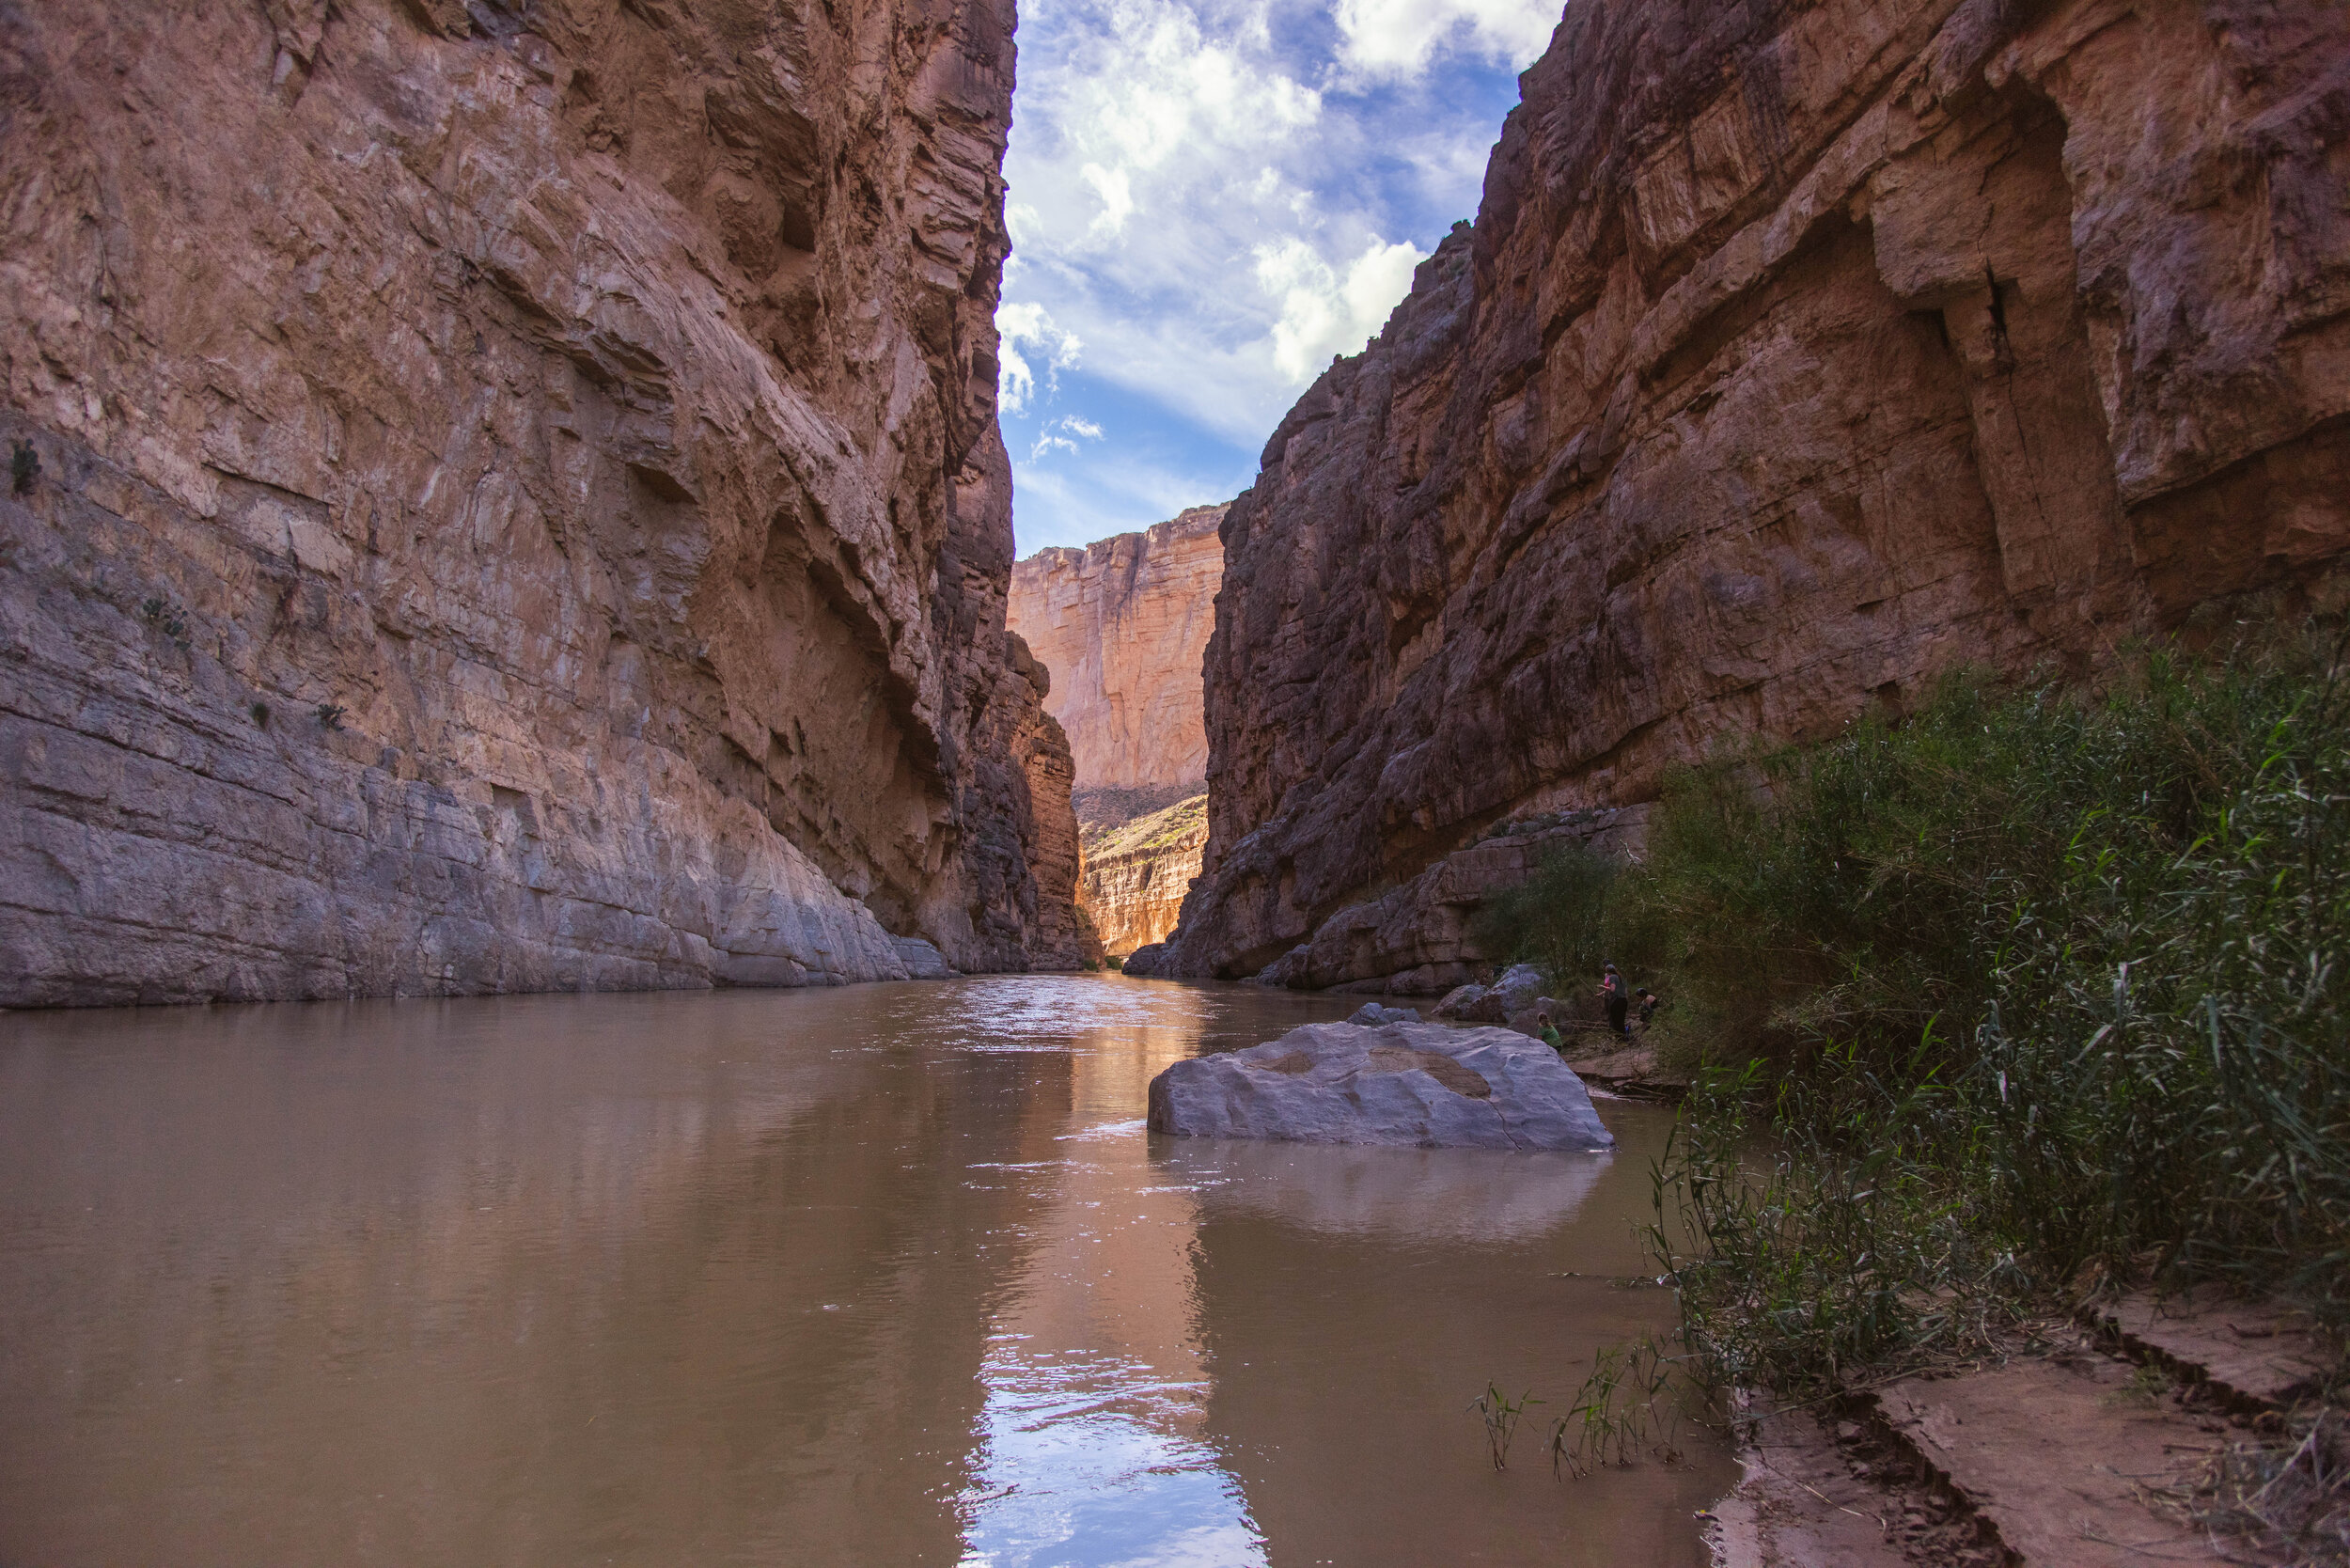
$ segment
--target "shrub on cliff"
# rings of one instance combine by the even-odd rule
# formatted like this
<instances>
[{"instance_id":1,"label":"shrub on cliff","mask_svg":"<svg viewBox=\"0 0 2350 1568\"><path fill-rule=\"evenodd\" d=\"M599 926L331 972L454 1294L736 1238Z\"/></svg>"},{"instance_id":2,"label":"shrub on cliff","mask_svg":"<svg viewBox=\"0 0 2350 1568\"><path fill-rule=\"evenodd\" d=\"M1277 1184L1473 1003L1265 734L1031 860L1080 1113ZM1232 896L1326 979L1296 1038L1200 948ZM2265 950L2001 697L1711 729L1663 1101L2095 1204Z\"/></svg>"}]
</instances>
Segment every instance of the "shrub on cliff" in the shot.
<instances>
[{"instance_id":1,"label":"shrub on cliff","mask_svg":"<svg viewBox=\"0 0 2350 1568\"><path fill-rule=\"evenodd\" d=\"M1698 1257L1675 1259L1698 1343L1724 1374L1798 1384L1902 1350L1962 1345L2011 1301L2093 1269L2231 1279L2299 1297L2336 1324L2350 1323L2350 690L2338 644L2299 643L2280 652L2202 663L2163 652L2100 698L2051 684L2003 696L1982 679L1955 678L1906 723L1861 722L1831 743L1691 769L1673 781L1653 820L1647 857L1597 898L1592 940L1663 973L1684 1027L1701 1019L1710 1065L1660 1196L1704 1236ZM1774 1152L1757 1165L1752 1133Z\"/></svg>"}]
</instances>

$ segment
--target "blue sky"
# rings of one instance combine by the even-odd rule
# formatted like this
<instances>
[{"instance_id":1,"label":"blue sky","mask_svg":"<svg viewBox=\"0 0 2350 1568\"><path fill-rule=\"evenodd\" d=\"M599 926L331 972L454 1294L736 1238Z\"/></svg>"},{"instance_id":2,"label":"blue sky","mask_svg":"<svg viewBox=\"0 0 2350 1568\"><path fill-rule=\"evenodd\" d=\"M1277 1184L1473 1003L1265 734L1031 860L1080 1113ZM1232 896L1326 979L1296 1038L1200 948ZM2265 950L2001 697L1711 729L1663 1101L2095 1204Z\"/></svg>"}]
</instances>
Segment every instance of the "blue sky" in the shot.
<instances>
[{"instance_id":1,"label":"blue sky","mask_svg":"<svg viewBox=\"0 0 2350 1568\"><path fill-rule=\"evenodd\" d=\"M1270 429L1334 354L1356 353L1408 288L1411 271L1456 220L1474 215L1487 155L1517 94L1515 74L1543 49L1560 10L1547 0L1022 0L1014 121L1006 165L1013 251L1003 290L1002 421L1015 473L1015 527L1022 555L1145 526L1188 506L1226 500L1250 482Z\"/></svg>"}]
</instances>

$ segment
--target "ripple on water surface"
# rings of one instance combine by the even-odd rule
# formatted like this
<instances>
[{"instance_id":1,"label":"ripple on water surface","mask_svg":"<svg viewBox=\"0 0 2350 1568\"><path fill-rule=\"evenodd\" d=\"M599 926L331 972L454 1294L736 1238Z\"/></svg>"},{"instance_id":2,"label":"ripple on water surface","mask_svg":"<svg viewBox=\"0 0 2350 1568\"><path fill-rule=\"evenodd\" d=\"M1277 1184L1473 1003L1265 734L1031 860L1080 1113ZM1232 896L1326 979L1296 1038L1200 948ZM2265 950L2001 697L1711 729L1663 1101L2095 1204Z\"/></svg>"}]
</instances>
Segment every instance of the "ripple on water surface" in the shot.
<instances>
[{"instance_id":1,"label":"ripple on water surface","mask_svg":"<svg viewBox=\"0 0 2350 1568\"><path fill-rule=\"evenodd\" d=\"M1731 1479L1719 1452L1559 1484L1535 1450L1600 1348L1663 1323L1666 1298L1606 1282L1638 1271L1649 1159L1667 1122L1653 1107L1609 1104L1614 1156L1301 1148L1154 1138L1140 1121L1150 1077L1169 1061L1348 1012L1348 1000L1100 977L997 978L826 991L297 1005L0 1017L0 1562L1292 1564L1702 1562L1693 1517ZM1468 1402L1490 1379L1543 1396L1508 1473L1491 1471Z\"/></svg>"}]
</instances>

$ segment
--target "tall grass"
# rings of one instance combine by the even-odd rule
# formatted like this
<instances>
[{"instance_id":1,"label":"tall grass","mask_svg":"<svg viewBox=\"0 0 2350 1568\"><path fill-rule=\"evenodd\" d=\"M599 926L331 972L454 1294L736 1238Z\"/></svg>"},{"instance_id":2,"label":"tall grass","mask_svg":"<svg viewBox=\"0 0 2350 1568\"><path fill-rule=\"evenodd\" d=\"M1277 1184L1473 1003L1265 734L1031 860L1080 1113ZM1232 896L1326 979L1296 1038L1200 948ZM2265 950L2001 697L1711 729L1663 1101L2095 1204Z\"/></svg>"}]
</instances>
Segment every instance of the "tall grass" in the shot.
<instances>
[{"instance_id":1,"label":"tall grass","mask_svg":"<svg viewBox=\"0 0 2350 1568\"><path fill-rule=\"evenodd\" d=\"M2050 683L2005 694L1984 678L1954 678L1904 724L1867 720L1830 743L1692 768L1673 780L1654 815L1646 857L1590 899L1581 933L1543 935L1544 949L1584 960L1595 947L1660 978L1703 1070L1659 1196L1705 1239L1695 1257L1673 1257L1695 1341L1721 1374L1790 1386L1841 1379L1854 1366L1977 1340L2020 1300L2090 1276L2222 1278L2298 1299L2335 1325L2350 1325L2350 693L2339 643L2303 640L2282 651L2206 662L2158 652L2102 697Z\"/></svg>"}]
</instances>

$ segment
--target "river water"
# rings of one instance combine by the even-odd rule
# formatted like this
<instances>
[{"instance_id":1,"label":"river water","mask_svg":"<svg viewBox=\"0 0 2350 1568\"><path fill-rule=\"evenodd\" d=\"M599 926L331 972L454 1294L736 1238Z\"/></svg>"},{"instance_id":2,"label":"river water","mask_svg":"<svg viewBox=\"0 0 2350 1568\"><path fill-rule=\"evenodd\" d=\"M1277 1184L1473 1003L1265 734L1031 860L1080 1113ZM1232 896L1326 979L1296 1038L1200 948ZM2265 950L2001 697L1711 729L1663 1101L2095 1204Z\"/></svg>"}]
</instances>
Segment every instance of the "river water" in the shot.
<instances>
[{"instance_id":1,"label":"river water","mask_svg":"<svg viewBox=\"0 0 2350 1568\"><path fill-rule=\"evenodd\" d=\"M1728 1456L1700 1430L1684 1434L1688 1459L1557 1482L1540 1450L1598 1350L1668 1321L1668 1293L1628 1286L1665 1111L1608 1101L1614 1155L1325 1149L1164 1139L1143 1130L1147 1082L1167 1062L1346 1013L1349 1000L1103 977L996 978L831 990L313 1004L0 1016L0 1562L15 1568L104 1564L1700 1564L1698 1512L1733 1479ZM1498 1475L1467 1403L1491 1381L1541 1396Z\"/></svg>"}]
</instances>

